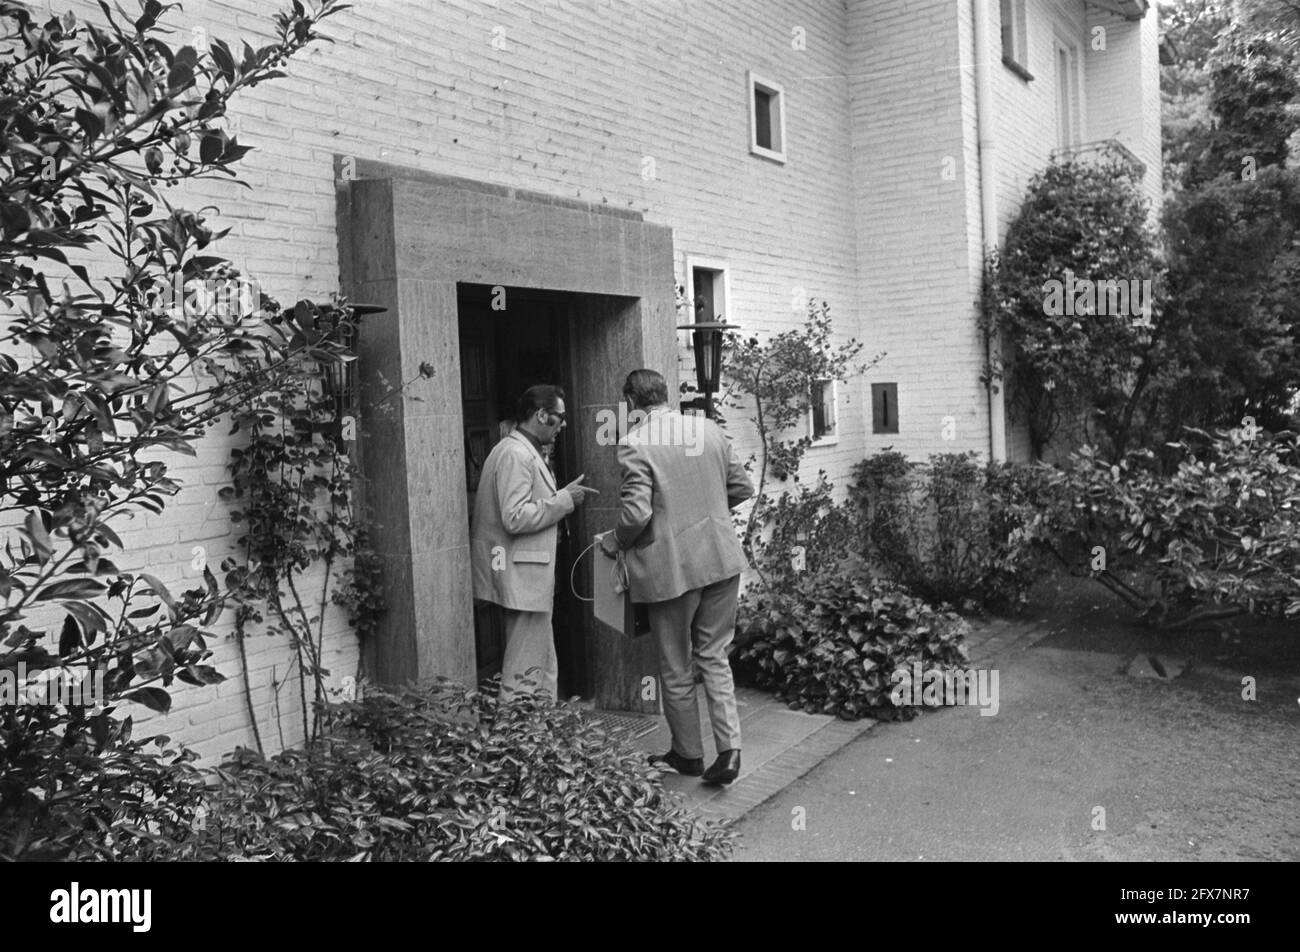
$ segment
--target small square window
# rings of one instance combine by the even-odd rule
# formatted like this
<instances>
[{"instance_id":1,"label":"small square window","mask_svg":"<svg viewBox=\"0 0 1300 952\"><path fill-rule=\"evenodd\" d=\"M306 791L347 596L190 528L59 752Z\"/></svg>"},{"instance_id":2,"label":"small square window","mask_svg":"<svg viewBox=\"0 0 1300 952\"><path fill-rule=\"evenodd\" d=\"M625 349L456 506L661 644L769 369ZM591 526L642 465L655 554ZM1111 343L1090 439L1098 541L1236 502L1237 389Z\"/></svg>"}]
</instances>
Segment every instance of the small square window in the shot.
<instances>
[{"instance_id":1,"label":"small square window","mask_svg":"<svg viewBox=\"0 0 1300 952\"><path fill-rule=\"evenodd\" d=\"M1001 43L1003 63L1023 79L1030 80L1034 78L1028 69L1026 0L1000 0Z\"/></svg>"},{"instance_id":2,"label":"small square window","mask_svg":"<svg viewBox=\"0 0 1300 952\"><path fill-rule=\"evenodd\" d=\"M899 426L897 400L897 383L871 384L872 396L872 416L873 434L899 434Z\"/></svg>"},{"instance_id":3,"label":"small square window","mask_svg":"<svg viewBox=\"0 0 1300 952\"><path fill-rule=\"evenodd\" d=\"M816 443L832 443L837 441L838 437L836 408L837 396L837 388L835 380L817 380L811 386L809 396L809 436Z\"/></svg>"},{"instance_id":4,"label":"small square window","mask_svg":"<svg viewBox=\"0 0 1300 952\"><path fill-rule=\"evenodd\" d=\"M751 153L783 163L786 159L785 140L785 115L783 90L780 86L760 78L751 72L748 76L750 105Z\"/></svg>"}]
</instances>

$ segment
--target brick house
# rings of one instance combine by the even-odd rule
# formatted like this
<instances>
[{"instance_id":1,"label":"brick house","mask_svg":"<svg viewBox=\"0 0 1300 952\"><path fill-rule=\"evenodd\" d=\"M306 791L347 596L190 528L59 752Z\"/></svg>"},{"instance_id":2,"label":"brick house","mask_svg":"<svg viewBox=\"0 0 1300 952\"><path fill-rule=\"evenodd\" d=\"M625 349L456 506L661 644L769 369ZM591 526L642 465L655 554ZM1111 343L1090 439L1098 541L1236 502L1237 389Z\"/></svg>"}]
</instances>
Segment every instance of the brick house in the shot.
<instances>
[{"instance_id":1,"label":"brick house","mask_svg":"<svg viewBox=\"0 0 1300 952\"><path fill-rule=\"evenodd\" d=\"M760 0L709 0L364 0L325 24L331 38L288 66L289 77L248 91L232 121L240 140L256 146L242 166L251 191L213 182L194 187L189 206L218 205L232 232L219 249L281 301L336 291L388 310L369 319L360 340L362 405L381 380L409 380L422 361L439 372L392 416L364 416L358 451L377 521L391 608L366 656L366 672L384 682L441 675L470 680L491 658L492 638L469 598L468 515L475 461L491 442L506 400L539 374L559 379L570 391L570 424L558 470L566 480L583 471L602 494L575 520L567 558L614 518L618 481L613 449L595 441L597 412L615 407L623 373L637 366L659 366L673 385L694 375L672 285L712 299L712 310L760 336L801 323L808 296L830 302L837 333L888 355L863 379L832 386L806 466L842 481L856 461L889 445L916 456L947 450L1023 457L1026 443L979 380L986 348L975 324L983 248L1004 230L1029 179L1056 151L1116 139L1146 166L1144 185L1157 202L1161 191L1156 15L1145 0ZM227 547L237 535L216 498L230 447L215 439L175 470L187 486L169 510L127 533L125 567L146 567L168 582L185 580L192 546ZM617 709L647 709L638 685L657 669L650 645L630 645L592 623L582 604L561 594L556 614L564 689ZM211 756L249 740L249 723L238 677L214 689L182 691L160 727ZM269 636L247 642L255 710L292 745L301 739L286 644ZM184 25L228 39L269 37L266 5L249 0L203 0L186 4ZM362 652L340 613L330 608L325 659L335 681L357 672ZM215 662L226 671L238 665L232 644L220 645ZM743 457L754 437L732 429ZM563 557L556 591L568 589Z\"/></svg>"}]
</instances>

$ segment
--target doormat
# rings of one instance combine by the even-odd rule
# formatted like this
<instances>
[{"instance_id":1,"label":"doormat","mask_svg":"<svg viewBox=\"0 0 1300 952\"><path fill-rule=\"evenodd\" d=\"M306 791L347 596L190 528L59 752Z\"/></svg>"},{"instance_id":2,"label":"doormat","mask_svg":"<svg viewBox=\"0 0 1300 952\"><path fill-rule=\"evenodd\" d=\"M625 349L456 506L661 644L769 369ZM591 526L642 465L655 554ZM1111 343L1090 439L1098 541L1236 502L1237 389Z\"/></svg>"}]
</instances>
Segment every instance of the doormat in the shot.
<instances>
[{"instance_id":1,"label":"doormat","mask_svg":"<svg viewBox=\"0 0 1300 952\"><path fill-rule=\"evenodd\" d=\"M657 728L657 722L653 716L592 710L584 710L580 712L584 719L593 724L597 724L612 735L618 735L627 740L634 740L654 732Z\"/></svg>"}]
</instances>

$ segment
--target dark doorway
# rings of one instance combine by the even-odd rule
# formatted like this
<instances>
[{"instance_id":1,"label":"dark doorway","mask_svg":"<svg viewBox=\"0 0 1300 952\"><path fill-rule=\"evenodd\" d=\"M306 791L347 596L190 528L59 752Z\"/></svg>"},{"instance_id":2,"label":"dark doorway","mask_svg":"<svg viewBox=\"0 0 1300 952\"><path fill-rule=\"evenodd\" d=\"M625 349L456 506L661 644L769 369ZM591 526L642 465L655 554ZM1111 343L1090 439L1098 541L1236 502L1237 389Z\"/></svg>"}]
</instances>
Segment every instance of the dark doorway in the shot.
<instances>
[{"instance_id":1,"label":"dark doorway","mask_svg":"<svg viewBox=\"0 0 1300 952\"><path fill-rule=\"evenodd\" d=\"M551 461L557 486L564 486L582 472L577 408L582 404L574 388L570 333L573 314L573 296L555 292L461 283L457 287L458 323L461 370L468 512L472 515L479 471L488 453L511 429L518 395L534 384L558 384L565 389L570 422L556 443ZM576 514L561 522L558 537L553 621L559 669L559 693L561 697L592 695L585 642L583 606L570 587L571 568L580 551ZM504 649L504 632L498 607L475 602L474 617L477 668L480 680L499 673Z\"/></svg>"}]
</instances>

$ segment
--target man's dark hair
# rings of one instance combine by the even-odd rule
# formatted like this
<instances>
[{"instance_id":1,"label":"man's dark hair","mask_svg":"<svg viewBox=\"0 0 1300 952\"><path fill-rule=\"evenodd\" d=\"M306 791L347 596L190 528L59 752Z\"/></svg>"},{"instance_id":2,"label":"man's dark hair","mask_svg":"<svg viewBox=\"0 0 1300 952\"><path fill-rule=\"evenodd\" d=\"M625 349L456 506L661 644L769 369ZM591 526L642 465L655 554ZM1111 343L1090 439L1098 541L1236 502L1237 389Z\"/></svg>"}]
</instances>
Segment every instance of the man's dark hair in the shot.
<instances>
[{"instance_id":1,"label":"man's dark hair","mask_svg":"<svg viewBox=\"0 0 1300 952\"><path fill-rule=\"evenodd\" d=\"M516 423L522 424L531 418L538 409L553 411L559 401L565 399L565 393L562 387L555 385L547 385L543 384L533 386L524 391L517 402L515 417Z\"/></svg>"},{"instance_id":2,"label":"man's dark hair","mask_svg":"<svg viewBox=\"0 0 1300 952\"><path fill-rule=\"evenodd\" d=\"M623 395L631 401L635 410L667 403L667 385L663 376L656 371L648 369L637 369L628 374L623 389Z\"/></svg>"}]
</instances>

